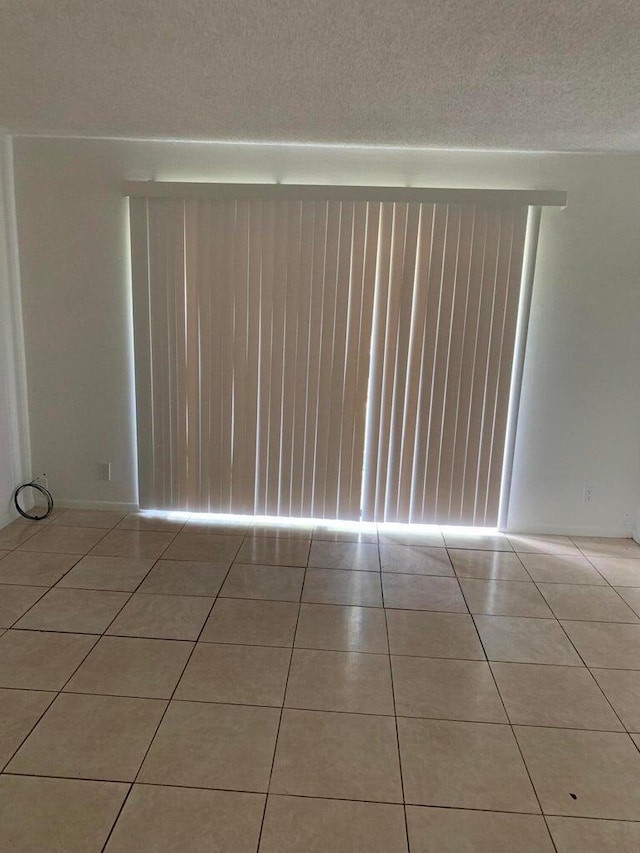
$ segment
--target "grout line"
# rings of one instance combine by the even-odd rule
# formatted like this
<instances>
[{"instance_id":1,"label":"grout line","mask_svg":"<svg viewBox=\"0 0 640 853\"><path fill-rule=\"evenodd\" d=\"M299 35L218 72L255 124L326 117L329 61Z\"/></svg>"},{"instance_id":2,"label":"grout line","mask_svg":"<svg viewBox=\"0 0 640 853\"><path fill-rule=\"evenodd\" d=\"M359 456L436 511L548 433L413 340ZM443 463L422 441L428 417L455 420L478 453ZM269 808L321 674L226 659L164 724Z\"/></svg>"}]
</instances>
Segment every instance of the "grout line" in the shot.
<instances>
[{"instance_id":1,"label":"grout line","mask_svg":"<svg viewBox=\"0 0 640 853\"><path fill-rule=\"evenodd\" d=\"M403 812L405 828L405 838L408 852L410 846L406 801L402 756L400 745L397 708L395 694L394 676L390 646L387 616L387 609L384 605L384 588L382 592L383 598L383 605L387 643L388 661L394 715L394 724L396 736L396 743L401 790Z\"/></svg>"},{"instance_id":2,"label":"grout line","mask_svg":"<svg viewBox=\"0 0 640 853\"><path fill-rule=\"evenodd\" d=\"M474 626L480 644L484 652L488 668L491 674L496 691L500 699L511 733L525 770L545 824L553 849L557 852L557 847L554 840L537 791L535 787L534 783L512 723L489 659L480 633L474 619L473 621Z\"/></svg>"},{"instance_id":3,"label":"grout line","mask_svg":"<svg viewBox=\"0 0 640 853\"><path fill-rule=\"evenodd\" d=\"M160 701L169 701L170 696L163 696L139 694L114 693L73 689L60 691L42 688L3 686L0 690L18 693L42 693L49 694L53 697L51 701L60 694L69 695L100 696L110 698L123 698ZM516 722L511 724L523 728L538 728L554 730L571 730L581 732L599 732L621 734L640 735L640 730L629 729L589 728L573 725L558 725ZM401 719L417 719L475 723L483 725L507 725L508 722L493 720L480 720L476 718L403 713L399 714L394 715ZM200 699L188 696L184 696L171 701L260 708L281 708L282 704L273 704L222 700ZM345 714L363 716L378 716L389 717L395 714L380 712L371 713L364 711L357 711L284 705L285 709L307 711L328 714ZM328 654L362 655L371 653L352 651L338 651L321 649L317 650ZM439 660L457 662L486 663L486 661L444 658ZM283 649L283 647L250 646L247 648L272 648ZM377 657L388 657L387 653L379 653ZM402 656L390 655L392 660ZM514 664L528 667L531 664ZM310 651L307 649L296 649L300 651ZM195 646L195 641L189 641ZM432 657L425 660L434 660Z\"/></svg>"},{"instance_id":4,"label":"grout line","mask_svg":"<svg viewBox=\"0 0 640 853\"><path fill-rule=\"evenodd\" d=\"M309 604L327 606L357 607L375 611L385 609L413 613L447 613L455 615L467 615L500 619L528 619L545 622L560 621L549 605L552 616L542 616L526 614L486 613L481 611L457 610L442 608L414 607L391 605L385 608L381 605L348 602L322 601L310 599L274 598L232 595L191 593L150 592L121 590L110 590L82 587L59 587L55 585L51 587L45 587L47 593L54 589L101 593L111 593L132 596L153 597L190 598L205 599L214 597L226 600ZM626 621L606 619L560 618L563 622L580 622L592 624L627 625L640 626L640 619L630 619ZM91 634L103 632L81 631L72 631L55 628L19 628L14 622L9 628L16 630L30 630L53 631L61 633L77 633ZM425 576L409 575L409 577L439 577L437 576ZM39 588L35 585L27 585L32 589ZM171 637L157 637L167 639L176 639ZM442 578L450 581L456 578ZM540 593L547 604L544 594Z\"/></svg>"},{"instance_id":5,"label":"grout line","mask_svg":"<svg viewBox=\"0 0 640 853\"><path fill-rule=\"evenodd\" d=\"M216 645L229 645L265 647L270 648L293 648L314 651L341 652L351 652L359 654L380 655L385 653L362 650L343 649L309 646L277 645L273 643L265 643L178 638L173 637L123 634L99 634L54 630L9 628L4 633L20 631L24 633L61 634L95 638L97 643L102 637L108 638L150 640L164 642L191 643L195 642ZM589 667L585 664L561 664L545 662L492 658L488 662L524 666L565 667L569 666L575 669L591 669L640 673L640 668L601 666ZM484 658L457 657L419 654L393 653L393 657L420 658L430 660L456 660L476 662L488 660ZM18 689L41 690L44 688L14 688L9 685L0 685L1 689ZM262 603L285 604L297 605L297 602L268 601ZM442 611L401 611L413 613L433 613ZM352 607L351 605L313 605L317 606ZM451 616L470 616L463 613L447 613ZM383 608L367 608L372 611L382 612ZM529 617L491 617L495 618L531 618ZM628 623L595 623L599 624L630 624ZM238 599L244 601L259 601L254 599ZM230 599L222 599L218 596L214 601ZM547 618L544 622L553 622Z\"/></svg>"},{"instance_id":6,"label":"grout line","mask_svg":"<svg viewBox=\"0 0 640 853\"><path fill-rule=\"evenodd\" d=\"M434 808L455 811L460 811L489 814L518 815L536 817L546 817L538 812L532 812L497 809L484 809L467 806L463 807L436 803L411 802L406 805L421 808ZM235 788L206 788L199 785L183 785L174 783L167 785L160 783L146 781L135 784L144 787L177 788L182 790L215 791L266 796L264 791L251 790ZM358 798L344 798L332 796L324 796L320 799L314 795L286 793L272 795L305 800L323 799L335 802L360 803L369 803L375 805L403 805L399 801L387 800L369 800ZM12 771L11 773L2 773L3 777L13 777L68 780L101 782L107 784L133 784L123 780L100 779L92 777L70 777L40 774L29 774ZM639 825L640 821L627 818L594 817L583 815L569 815L561 813L549 812L545 816L590 821L607 821L613 823L626 823L634 825Z\"/></svg>"},{"instance_id":7,"label":"grout line","mask_svg":"<svg viewBox=\"0 0 640 853\"><path fill-rule=\"evenodd\" d=\"M50 691L37 691L42 692L52 693L52 698L43 709L33 724L4 763L0 764L0 774L4 775L4 771L8 766L22 746L29 737L56 699L60 692ZM33 691L25 691L29 693Z\"/></svg>"},{"instance_id":8,"label":"grout line","mask_svg":"<svg viewBox=\"0 0 640 853\"><path fill-rule=\"evenodd\" d=\"M146 781L135 784L143 786L208 791L227 791L235 793L247 793L265 797L266 792L262 791L233 788L205 788L200 785L186 785L173 783L169 785L155 782ZM312 800L323 799L338 802L346 802L369 803L377 805L403 805L399 800L370 800L359 798L350 798L331 796L318 797L314 795L286 793L288 794L276 794L272 796L278 796ZM460 811L468 811L493 814L515 814L540 817L540 812L514 811L496 810L444 805L437 803L415 803L411 802L406 805L421 807L427 807ZM29 774L12 771L3 776L17 776L31 778L70 779L78 779L82 781L95 781L110 784L133 784L123 780L100 779L92 777L69 777L40 774ZM628 819L608 818L595 818L599 820L621 821L635 824L640 822ZM555 816L566 817L566 815L549 814Z\"/></svg>"},{"instance_id":9,"label":"grout line","mask_svg":"<svg viewBox=\"0 0 640 853\"><path fill-rule=\"evenodd\" d=\"M33 603L14 620L10 625L6 626L3 630L7 630L14 629L18 622L32 610L50 591L52 587L29 586L26 588L35 590L40 589L44 590ZM6 586L12 586L11 584Z\"/></svg>"},{"instance_id":10,"label":"grout line","mask_svg":"<svg viewBox=\"0 0 640 853\"><path fill-rule=\"evenodd\" d=\"M259 853L266 815L267 807L269 801L271 782L275 763L278 744L288 689L288 684L292 666L295 647L295 641L300 620L301 602L299 602L298 607L295 626L292 639L292 644L290 648L289 665L288 665L282 701L274 745L271 765L269 775L262 818L257 840L256 853ZM301 597L305 585L309 559L310 559L311 541L307 553L307 565L304 569L303 581L301 589Z\"/></svg>"}]
</instances>

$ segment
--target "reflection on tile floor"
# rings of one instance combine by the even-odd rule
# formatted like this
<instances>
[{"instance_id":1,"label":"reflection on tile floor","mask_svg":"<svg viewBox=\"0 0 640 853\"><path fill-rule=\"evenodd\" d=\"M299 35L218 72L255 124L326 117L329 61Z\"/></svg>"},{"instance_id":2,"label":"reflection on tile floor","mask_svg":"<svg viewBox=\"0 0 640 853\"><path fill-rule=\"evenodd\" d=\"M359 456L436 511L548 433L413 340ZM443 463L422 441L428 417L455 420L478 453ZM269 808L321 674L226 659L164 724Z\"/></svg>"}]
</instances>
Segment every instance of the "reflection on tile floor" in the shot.
<instances>
[{"instance_id":1,"label":"reflection on tile floor","mask_svg":"<svg viewBox=\"0 0 640 853\"><path fill-rule=\"evenodd\" d=\"M481 853L605 853L640 849L640 548L632 540L555 536L469 536L450 530L368 529L362 533L322 525L281 527L197 518L60 509L48 524L15 523L0 531L0 850L72 853L174 853L455 853L472 849Z\"/></svg>"}]
</instances>

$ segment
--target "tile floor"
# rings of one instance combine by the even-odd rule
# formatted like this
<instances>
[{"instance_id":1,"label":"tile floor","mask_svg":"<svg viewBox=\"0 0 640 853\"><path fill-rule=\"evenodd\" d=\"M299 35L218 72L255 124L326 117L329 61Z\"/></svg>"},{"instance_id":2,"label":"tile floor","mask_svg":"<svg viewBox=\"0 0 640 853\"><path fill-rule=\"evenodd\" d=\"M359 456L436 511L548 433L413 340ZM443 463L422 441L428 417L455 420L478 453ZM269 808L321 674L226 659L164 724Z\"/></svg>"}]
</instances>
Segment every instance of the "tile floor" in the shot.
<instances>
[{"instance_id":1,"label":"tile floor","mask_svg":"<svg viewBox=\"0 0 640 853\"><path fill-rule=\"evenodd\" d=\"M628 540L532 536L466 537L460 533L352 532L295 526L290 529L68 509L41 525L18 521L0 532L0 850L77 853L205 853L501 853L602 853L640 850L640 546Z\"/></svg>"}]
</instances>

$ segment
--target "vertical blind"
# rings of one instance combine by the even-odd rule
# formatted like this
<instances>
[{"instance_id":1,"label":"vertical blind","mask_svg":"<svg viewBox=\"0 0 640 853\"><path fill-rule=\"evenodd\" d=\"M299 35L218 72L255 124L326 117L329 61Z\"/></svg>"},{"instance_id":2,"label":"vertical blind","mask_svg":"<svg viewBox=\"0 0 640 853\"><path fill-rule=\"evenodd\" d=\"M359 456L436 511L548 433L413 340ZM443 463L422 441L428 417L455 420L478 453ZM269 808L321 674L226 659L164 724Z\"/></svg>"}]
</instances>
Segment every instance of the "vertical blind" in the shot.
<instances>
[{"instance_id":1,"label":"vertical blind","mask_svg":"<svg viewBox=\"0 0 640 853\"><path fill-rule=\"evenodd\" d=\"M342 202L150 199L132 201L132 238L135 286L134 291L141 505L147 507L305 517L360 518L365 417L378 237L379 205Z\"/></svg>"},{"instance_id":2,"label":"vertical blind","mask_svg":"<svg viewBox=\"0 0 640 853\"><path fill-rule=\"evenodd\" d=\"M405 201L239 198L131 198L131 217L140 499L141 507L288 516L492 525L497 519L527 214L527 204L416 203Z\"/></svg>"},{"instance_id":3,"label":"vertical blind","mask_svg":"<svg viewBox=\"0 0 640 853\"><path fill-rule=\"evenodd\" d=\"M369 519L495 526L497 521L527 212L527 208L489 208L438 204L434 205L396 205L383 210L380 232L381 264L374 319L363 513Z\"/></svg>"}]
</instances>

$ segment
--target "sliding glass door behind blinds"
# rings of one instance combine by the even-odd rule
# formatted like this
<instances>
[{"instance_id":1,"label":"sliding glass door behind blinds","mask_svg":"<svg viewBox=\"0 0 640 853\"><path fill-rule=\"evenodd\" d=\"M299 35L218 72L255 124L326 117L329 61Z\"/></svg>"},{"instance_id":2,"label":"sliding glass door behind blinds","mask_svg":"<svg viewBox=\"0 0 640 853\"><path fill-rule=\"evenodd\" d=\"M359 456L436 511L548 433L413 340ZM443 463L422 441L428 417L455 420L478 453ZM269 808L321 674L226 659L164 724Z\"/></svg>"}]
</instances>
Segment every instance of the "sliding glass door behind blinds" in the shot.
<instances>
[{"instance_id":1,"label":"sliding glass door behind blinds","mask_svg":"<svg viewBox=\"0 0 640 853\"><path fill-rule=\"evenodd\" d=\"M140 502L147 508L286 516L492 525L497 519L527 213L526 206L371 201L131 198L131 210Z\"/></svg>"}]
</instances>

